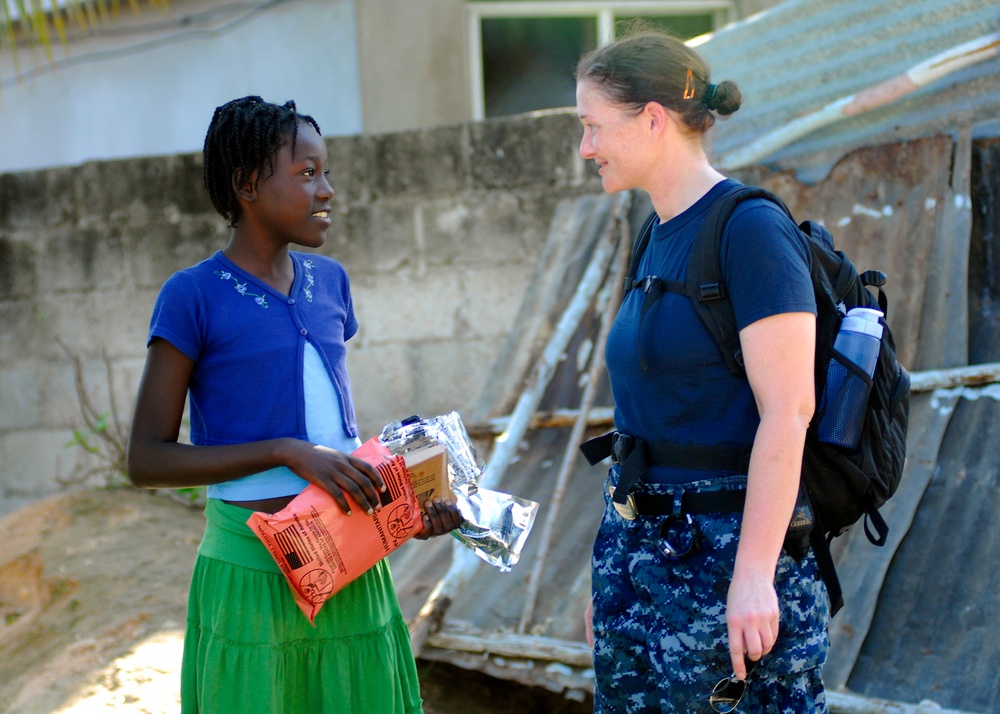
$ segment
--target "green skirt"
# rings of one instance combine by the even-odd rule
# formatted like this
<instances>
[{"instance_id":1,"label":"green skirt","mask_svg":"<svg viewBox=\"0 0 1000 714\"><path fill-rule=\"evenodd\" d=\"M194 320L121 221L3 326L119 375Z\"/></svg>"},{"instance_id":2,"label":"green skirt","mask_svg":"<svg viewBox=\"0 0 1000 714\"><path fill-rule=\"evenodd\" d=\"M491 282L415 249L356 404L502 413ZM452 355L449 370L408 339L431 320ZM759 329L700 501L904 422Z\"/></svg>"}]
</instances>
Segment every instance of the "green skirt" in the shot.
<instances>
[{"instance_id":1,"label":"green skirt","mask_svg":"<svg viewBox=\"0 0 1000 714\"><path fill-rule=\"evenodd\" d=\"M409 714L422 712L422 701L407 626L401 614L387 561L383 561L325 602L312 626L295 602L289 585L262 543L245 523L252 512L211 498L206 508L207 525L194 570L190 592L182 669L181 694L183 714L334 714L352 713Z\"/></svg>"}]
</instances>

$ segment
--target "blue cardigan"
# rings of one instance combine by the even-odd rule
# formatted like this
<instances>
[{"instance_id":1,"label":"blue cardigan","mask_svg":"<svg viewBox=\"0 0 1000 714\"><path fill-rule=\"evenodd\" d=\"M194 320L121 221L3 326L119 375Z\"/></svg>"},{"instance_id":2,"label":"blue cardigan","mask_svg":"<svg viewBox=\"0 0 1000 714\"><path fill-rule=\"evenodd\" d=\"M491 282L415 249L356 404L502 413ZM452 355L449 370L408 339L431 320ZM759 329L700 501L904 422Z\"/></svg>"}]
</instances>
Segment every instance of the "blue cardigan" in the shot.
<instances>
[{"instance_id":1,"label":"blue cardigan","mask_svg":"<svg viewBox=\"0 0 1000 714\"><path fill-rule=\"evenodd\" d=\"M291 252L296 274L287 297L243 271L219 252L199 264L175 273L163 285L154 307L148 339L164 338L196 363L189 386L190 440L195 446L243 443L281 437L307 439L303 369L306 344L313 346L322 363L338 398L344 434L355 443L358 433L346 363L346 341L358 331L347 273L338 262L324 256ZM296 494L306 483L286 469L271 469L263 482L257 477L255 489L232 488L244 479L209 488L209 496L234 500Z\"/></svg>"}]
</instances>

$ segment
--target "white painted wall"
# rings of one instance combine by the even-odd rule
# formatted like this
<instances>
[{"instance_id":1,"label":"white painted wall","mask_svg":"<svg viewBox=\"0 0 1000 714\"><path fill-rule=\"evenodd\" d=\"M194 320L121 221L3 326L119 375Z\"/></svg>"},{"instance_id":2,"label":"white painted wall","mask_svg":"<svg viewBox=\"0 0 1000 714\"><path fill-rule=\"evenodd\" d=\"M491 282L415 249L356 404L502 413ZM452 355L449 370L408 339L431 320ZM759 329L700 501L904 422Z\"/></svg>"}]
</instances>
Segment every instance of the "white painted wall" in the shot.
<instances>
[{"instance_id":1,"label":"white painted wall","mask_svg":"<svg viewBox=\"0 0 1000 714\"><path fill-rule=\"evenodd\" d=\"M363 109L366 134L425 128L468 121L471 117L467 58L465 0L358 0L357 6Z\"/></svg>"},{"instance_id":2,"label":"white painted wall","mask_svg":"<svg viewBox=\"0 0 1000 714\"><path fill-rule=\"evenodd\" d=\"M254 93L273 103L294 99L300 110L313 116L327 136L358 134L363 127L354 0L289 0L279 3L214 0L172 0L166 12L144 4L137 19L126 8L121 18L102 24L100 36L72 39L67 47L53 47L54 65L31 47L19 47L20 75L9 51L0 52L0 173L76 164L89 160L199 152L214 108L231 99Z\"/></svg>"}]
</instances>

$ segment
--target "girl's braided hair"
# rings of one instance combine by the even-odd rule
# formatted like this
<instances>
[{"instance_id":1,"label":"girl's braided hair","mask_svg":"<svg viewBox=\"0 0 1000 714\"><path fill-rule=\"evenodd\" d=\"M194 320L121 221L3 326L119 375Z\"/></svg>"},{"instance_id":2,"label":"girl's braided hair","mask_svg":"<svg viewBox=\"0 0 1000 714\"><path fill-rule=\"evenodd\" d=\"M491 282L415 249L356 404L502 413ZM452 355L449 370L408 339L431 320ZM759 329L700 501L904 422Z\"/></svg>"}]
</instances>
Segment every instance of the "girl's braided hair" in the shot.
<instances>
[{"instance_id":1,"label":"girl's braided hair","mask_svg":"<svg viewBox=\"0 0 1000 714\"><path fill-rule=\"evenodd\" d=\"M236 227L241 211L236 192L237 187L256 171L258 181L273 174L277 153L286 142L290 142L294 154L299 124L305 122L321 134L318 124L311 116L297 113L294 100L279 105L266 102L257 96L248 96L225 103L216 109L205 138L203 153L204 160L203 179L211 201L218 213L228 220L230 227Z\"/></svg>"}]
</instances>

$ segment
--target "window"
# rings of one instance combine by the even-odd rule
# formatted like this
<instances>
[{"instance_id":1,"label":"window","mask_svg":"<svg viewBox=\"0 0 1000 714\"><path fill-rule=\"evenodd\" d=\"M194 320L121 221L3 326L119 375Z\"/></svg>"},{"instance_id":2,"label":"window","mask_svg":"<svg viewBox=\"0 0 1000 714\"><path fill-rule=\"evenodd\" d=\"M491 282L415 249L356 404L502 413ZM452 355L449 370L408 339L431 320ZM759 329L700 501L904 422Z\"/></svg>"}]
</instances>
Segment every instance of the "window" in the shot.
<instances>
[{"instance_id":1,"label":"window","mask_svg":"<svg viewBox=\"0 0 1000 714\"><path fill-rule=\"evenodd\" d=\"M469 60L473 120L543 109L575 105L575 65L583 52L613 39L616 25L641 17L651 25L664 27L677 36L687 39L709 32L729 21L733 6L732 0L649 0L643 1L587 0L508 0L471 2L467 5Z\"/></svg>"}]
</instances>

